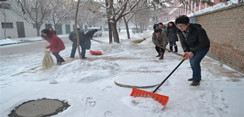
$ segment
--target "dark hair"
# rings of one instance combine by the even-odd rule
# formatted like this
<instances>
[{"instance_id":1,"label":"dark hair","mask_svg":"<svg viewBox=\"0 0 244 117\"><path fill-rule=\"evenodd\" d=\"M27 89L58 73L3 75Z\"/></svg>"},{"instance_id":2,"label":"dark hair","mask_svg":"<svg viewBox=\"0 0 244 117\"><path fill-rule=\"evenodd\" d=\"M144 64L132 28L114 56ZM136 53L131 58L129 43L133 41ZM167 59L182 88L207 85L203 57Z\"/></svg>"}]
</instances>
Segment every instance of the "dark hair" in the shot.
<instances>
[{"instance_id":1,"label":"dark hair","mask_svg":"<svg viewBox=\"0 0 244 117\"><path fill-rule=\"evenodd\" d=\"M40 35L45 39L52 37L51 36L50 31L49 33L49 29L44 29L40 32L46 34L47 36Z\"/></svg>"},{"instance_id":2,"label":"dark hair","mask_svg":"<svg viewBox=\"0 0 244 117\"><path fill-rule=\"evenodd\" d=\"M174 22L169 22L167 26L167 29L171 28L169 26L169 24L172 24L172 28L175 28L173 29L177 28Z\"/></svg>"},{"instance_id":3,"label":"dark hair","mask_svg":"<svg viewBox=\"0 0 244 117\"><path fill-rule=\"evenodd\" d=\"M154 24L153 29L155 30L158 26L158 24Z\"/></svg>"},{"instance_id":4,"label":"dark hair","mask_svg":"<svg viewBox=\"0 0 244 117\"><path fill-rule=\"evenodd\" d=\"M163 23L161 22L159 23L157 24L159 25L163 25Z\"/></svg>"},{"instance_id":5,"label":"dark hair","mask_svg":"<svg viewBox=\"0 0 244 117\"><path fill-rule=\"evenodd\" d=\"M172 24L173 27L176 26L174 22L169 22L167 26L168 28L170 23L171 24Z\"/></svg>"},{"instance_id":6,"label":"dark hair","mask_svg":"<svg viewBox=\"0 0 244 117\"><path fill-rule=\"evenodd\" d=\"M179 16L177 19L176 17L175 23L178 24L188 24L189 23L189 19L186 15L183 15Z\"/></svg>"},{"instance_id":7,"label":"dark hair","mask_svg":"<svg viewBox=\"0 0 244 117\"><path fill-rule=\"evenodd\" d=\"M154 31L155 32L163 32L161 31L163 30L158 27L156 27Z\"/></svg>"}]
</instances>

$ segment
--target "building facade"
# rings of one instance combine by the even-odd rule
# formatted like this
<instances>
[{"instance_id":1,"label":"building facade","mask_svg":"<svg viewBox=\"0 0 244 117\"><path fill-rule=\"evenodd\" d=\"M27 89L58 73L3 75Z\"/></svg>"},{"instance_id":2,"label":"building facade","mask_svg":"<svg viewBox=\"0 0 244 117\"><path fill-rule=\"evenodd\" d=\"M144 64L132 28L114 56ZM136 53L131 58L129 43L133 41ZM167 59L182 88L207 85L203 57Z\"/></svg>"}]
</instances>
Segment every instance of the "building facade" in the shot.
<instances>
[{"instance_id":1,"label":"building facade","mask_svg":"<svg viewBox=\"0 0 244 117\"><path fill-rule=\"evenodd\" d=\"M10 4L7 0L6 2L0 2L0 39L13 38L17 38L32 37L36 37L37 35L37 31L35 25L32 24L28 22L18 15L13 12L10 8L11 8L11 2ZM56 26L57 34L68 34L72 31L74 30L74 21L72 20L68 21L64 22L66 23L60 24L59 24ZM49 22L44 22L41 27L40 30L51 27L54 28L54 26Z\"/></svg>"},{"instance_id":2,"label":"building facade","mask_svg":"<svg viewBox=\"0 0 244 117\"><path fill-rule=\"evenodd\" d=\"M161 19L160 17L161 22L162 22L166 23L170 21L174 21L179 15L189 15L191 14L196 15L194 14L198 12L217 5L220 3L225 3L229 0L210 0L209 4L208 5L207 0L201 0L198 2L195 1L197 0L187 0L183 3L181 3L177 0L175 0L172 6L165 8L162 9L163 12L161 12Z\"/></svg>"}]
</instances>

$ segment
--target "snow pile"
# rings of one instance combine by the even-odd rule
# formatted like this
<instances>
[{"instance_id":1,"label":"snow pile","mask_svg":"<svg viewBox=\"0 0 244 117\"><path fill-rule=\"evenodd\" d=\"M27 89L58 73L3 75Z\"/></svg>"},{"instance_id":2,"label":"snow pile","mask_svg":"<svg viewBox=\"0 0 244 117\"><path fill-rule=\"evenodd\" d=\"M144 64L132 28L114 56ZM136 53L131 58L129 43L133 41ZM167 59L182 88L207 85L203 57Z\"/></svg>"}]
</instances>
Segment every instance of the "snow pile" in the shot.
<instances>
[{"instance_id":1,"label":"snow pile","mask_svg":"<svg viewBox=\"0 0 244 117\"><path fill-rule=\"evenodd\" d=\"M158 113L161 111L163 111L164 106L157 101L151 98L137 97L136 98L134 97L128 96L123 98L123 102L131 108L132 108L136 110L147 111L151 112L150 111Z\"/></svg>"},{"instance_id":2,"label":"snow pile","mask_svg":"<svg viewBox=\"0 0 244 117\"><path fill-rule=\"evenodd\" d=\"M14 44L17 44L19 42L17 40L13 40L8 38L6 39L1 39L0 41L0 45Z\"/></svg>"}]
</instances>

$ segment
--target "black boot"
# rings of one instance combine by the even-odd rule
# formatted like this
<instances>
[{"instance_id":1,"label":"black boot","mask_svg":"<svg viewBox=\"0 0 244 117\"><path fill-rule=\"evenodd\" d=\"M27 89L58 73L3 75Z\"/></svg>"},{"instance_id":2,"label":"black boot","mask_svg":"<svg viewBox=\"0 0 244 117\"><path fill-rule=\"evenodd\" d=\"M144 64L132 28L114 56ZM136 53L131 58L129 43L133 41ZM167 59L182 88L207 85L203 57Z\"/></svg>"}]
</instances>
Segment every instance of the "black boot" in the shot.
<instances>
[{"instance_id":1,"label":"black boot","mask_svg":"<svg viewBox=\"0 0 244 117\"><path fill-rule=\"evenodd\" d=\"M200 82L196 81L192 80L194 81L189 85L193 86L197 86L200 85Z\"/></svg>"},{"instance_id":2,"label":"black boot","mask_svg":"<svg viewBox=\"0 0 244 117\"><path fill-rule=\"evenodd\" d=\"M178 47L176 46L174 46L175 50L174 52L178 52Z\"/></svg>"},{"instance_id":3,"label":"black boot","mask_svg":"<svg viewBox=\"0 0 244 117\"><path fill-rule=\"evenodd\" d=\"M159 60L163 59L164 57L164 52L160 52L160 56Z\"/></svg>"},{"instance_id":4,"label":"black boot","mask_svg":"<svg viewBox=\"0 0 244 117\"><path fill-rule=\"evenodd\" d=\"M173 46L170 45L170 50L173 51Z\"/></svg>"},{"instance_id":5,"label":"black boot","mask_svg":"<svg viewBox=\"0 0 244 117\"><path fill-rule=\"evenodd\" d=\"M155 57L160 57L160 53L161 52L157 51L158 55Z\"/></svg>"}]
</instances>

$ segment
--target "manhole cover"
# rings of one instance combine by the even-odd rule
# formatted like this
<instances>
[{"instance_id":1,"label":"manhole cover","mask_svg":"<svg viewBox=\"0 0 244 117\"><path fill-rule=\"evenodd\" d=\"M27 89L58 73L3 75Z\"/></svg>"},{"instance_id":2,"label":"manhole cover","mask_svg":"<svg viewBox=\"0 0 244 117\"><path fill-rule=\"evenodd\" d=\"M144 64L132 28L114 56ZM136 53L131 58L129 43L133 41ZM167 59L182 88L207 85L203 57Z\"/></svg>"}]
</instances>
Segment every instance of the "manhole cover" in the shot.
<instances>
[{"instance_id":1,"label":"manhole cover","mask_svg":"<svg viewBox=\"0 0 244 117\"><path fill-rule=\"evenodd\" d=\"M9 117L44 117L54 115L65 110L66 109L70 106L67 102L58 100L56 99L50 99L42 98L44 99L33 100L26 102L25 102L17 107L13 110L11 112L9 115Z\"/></svg>"}]
</instances>

